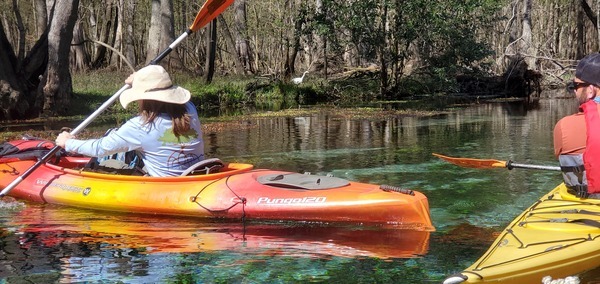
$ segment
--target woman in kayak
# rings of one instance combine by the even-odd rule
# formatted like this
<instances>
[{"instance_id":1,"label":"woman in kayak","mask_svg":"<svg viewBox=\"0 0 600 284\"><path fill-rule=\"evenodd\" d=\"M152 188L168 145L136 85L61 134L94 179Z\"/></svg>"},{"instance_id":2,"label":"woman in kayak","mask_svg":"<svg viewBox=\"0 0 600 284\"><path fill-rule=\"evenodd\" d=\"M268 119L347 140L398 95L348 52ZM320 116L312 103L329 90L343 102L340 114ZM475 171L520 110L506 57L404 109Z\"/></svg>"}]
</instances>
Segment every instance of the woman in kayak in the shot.
<instances>
[{"instance_id":1,"label":"woman in kayak","mask_svg":"<svg viewBox=\"0 0 600 284\"><path fill-rule=\"evenodd\" d=\"M79 140L67 132L62 132L56 139L56 144L67 151L93 157L102 157L121 152L136 151L140 154L145 166L145 171L151 176L178 176L191 166L204 159L204 148L201 127L196 108L190 101L191 96L189 91L181 87L173 85L170 77L164 68L158 65L151 65L141 69L127 78L126 83L132 87L121 94L120 101L125 109L130 102L138 101L139 114L129 120L118 129L99 139Z\"/></svg>"}]
</instances>

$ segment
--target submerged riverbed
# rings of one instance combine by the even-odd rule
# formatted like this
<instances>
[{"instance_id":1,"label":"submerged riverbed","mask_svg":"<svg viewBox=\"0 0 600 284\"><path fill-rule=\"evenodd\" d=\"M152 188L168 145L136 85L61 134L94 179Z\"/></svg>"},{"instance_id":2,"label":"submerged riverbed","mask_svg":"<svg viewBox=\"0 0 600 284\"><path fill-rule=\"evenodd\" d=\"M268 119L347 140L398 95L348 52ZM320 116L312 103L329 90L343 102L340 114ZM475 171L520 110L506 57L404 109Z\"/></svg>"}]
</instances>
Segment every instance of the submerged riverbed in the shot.
<instances>
[{"instance_id":1,"label":"submerged riverbed","mask_svg":"<svg viewBox=\"0 0 600 284\"><path fill-rule=\"evenodd\" d=\"M442 115L423 117L406 116L390 117L340 117L321 112L294 117L248 118L240 122L244 127L207 132L204 137L207 157L217 157L224 161L253 163L256 167L325 174L356 181L400 186L420 191L428 196L436 232L432 233L320 224L290 223L243 223L116 214L46 205L26 204L6 198L0 202L1 245L0 258L0 278L8 282L56 283L115 283L296 283L315 282L340 283L438 283L446 277L467 267L485 251L498 233L517 215L545 193L561 182L560 174L552 171L517 169L468 169L445 163L431 155L437 153L457 157L484 158L515 161L526 164L558 165L552 153L552 128L558 119L575 111L575 102L571 100L545 99L531 109L517 103L503 103L472 106ZM600 270L579 275L585 284L600 280Z\"/></svg>"}]
</instances>

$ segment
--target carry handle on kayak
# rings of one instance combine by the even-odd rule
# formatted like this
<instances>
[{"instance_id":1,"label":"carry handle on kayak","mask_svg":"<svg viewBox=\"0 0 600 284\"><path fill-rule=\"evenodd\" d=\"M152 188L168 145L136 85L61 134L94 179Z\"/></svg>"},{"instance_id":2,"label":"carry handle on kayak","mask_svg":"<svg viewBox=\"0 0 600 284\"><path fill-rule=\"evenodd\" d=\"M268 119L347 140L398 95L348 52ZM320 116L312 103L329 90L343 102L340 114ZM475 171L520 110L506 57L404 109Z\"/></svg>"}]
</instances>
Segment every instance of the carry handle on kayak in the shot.
<instances>
[{"instance_id":1,"label":"carry handle on kayak","mask_svg":"<svg viewBox=\"0 0 600 284\"><path fill-rule=\"evenodd\" d=\"M159 63L164 58L187 37L207 24L215 18L234 2L234 0L207 0L199 11L193 23L187 31L186 31L174 41L154 59L148 65L154 65ZM60 150L60 146L55 146L45 155L32 166L3 189L0 193L0 197L3 197L38 168L45 163ZM86 119L69 133L73 135L76 135L94 120L98 116L118 99L122 92L131 87L127 84L126 84Z\"/></svg>"}]
</instances>

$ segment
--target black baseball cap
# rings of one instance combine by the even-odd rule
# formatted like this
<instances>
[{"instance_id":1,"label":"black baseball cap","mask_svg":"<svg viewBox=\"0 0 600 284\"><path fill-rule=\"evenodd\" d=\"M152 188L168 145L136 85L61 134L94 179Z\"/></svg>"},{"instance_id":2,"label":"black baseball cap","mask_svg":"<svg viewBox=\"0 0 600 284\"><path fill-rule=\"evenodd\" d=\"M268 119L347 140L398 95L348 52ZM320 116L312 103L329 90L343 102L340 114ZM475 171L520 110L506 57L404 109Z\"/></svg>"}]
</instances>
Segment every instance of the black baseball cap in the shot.
<instances>
[{"instance_id":1,"label":"black baseball cap","mask_svg":"<svg viewBox=\"0 0 600 284\"><path fill-rule=\"evenodd\" d=\"M594 85L600 86L600 53L593 53L586 56L580 60L576 68L575 76L585 82L590 83Z\"/></svg>"}]
</instances>

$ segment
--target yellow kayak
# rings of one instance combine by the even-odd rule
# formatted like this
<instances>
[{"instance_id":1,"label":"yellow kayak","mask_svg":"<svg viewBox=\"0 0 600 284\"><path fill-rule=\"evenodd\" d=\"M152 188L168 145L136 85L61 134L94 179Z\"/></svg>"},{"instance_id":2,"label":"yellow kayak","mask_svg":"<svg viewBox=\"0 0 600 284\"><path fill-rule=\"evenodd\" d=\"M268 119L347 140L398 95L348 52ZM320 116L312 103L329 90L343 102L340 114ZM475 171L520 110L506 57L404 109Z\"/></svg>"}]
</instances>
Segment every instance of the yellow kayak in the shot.
<instances>
[{"instance_id":1,"label":"yellow kayak","mask_svg":"<svg viewBox=\"0 0 600 284\"><path fill-rule=\"evenodd\" d=\"M511 223L498 237L485 254L469 267L463 271L445 279L444 284L467 283L542 283L542 277L549 276L555 279L577 274L600 266L600 199L582 199L568 193L565 185L561 184L540 199L515 219Z\"/></svg>"}]
</instances>

